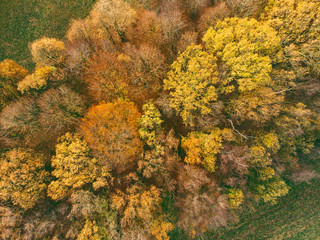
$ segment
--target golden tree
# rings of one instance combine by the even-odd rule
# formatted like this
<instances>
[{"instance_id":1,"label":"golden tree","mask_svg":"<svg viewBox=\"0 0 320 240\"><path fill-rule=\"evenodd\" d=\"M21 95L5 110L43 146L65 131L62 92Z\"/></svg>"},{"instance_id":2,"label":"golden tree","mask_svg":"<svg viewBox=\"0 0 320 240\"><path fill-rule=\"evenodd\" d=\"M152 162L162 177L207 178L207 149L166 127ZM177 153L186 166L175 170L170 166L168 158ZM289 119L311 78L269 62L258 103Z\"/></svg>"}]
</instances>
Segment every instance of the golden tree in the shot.
<instances>
[{"instance_id":1,"label":"golden tree","mask_svg":"<svg viewBox=\"0 0 320 240\"><path fill-rule=\"evenodd\" d=\"M161 208L161 204L162 200L160 194L160 190L153 186L145 190L142 186L135 185L128 189L126 193L119 192L112 197L112 201L117 210L120 212L121 219L120 221L123 233L125 235L129 233L130 234L137 237L139 235L139 231L145 232L144 234L150 239L152 235L157 239L170 239L167 235L169 231L173 230L173 225L165 219L165 216Z\"/></svg>"},{"instance_id":2,"label":"golden tree","mask_svg":"<svg viewBox=\"0 0 320 240\"><path fill-rule=\"evenodd\" d=\"M186 150L186 156L184 161L191 164L197 164L202 165L210 172L214 172L216 168L216 163L217 157L216 155L220 152L223 147L223 139L226 138L230 140L229 137L230 136L232 140L232 133L230 129L225 129L221 130L217 128L218 129L212 130L210 134L206 134L201 132L193 132L189 133L187 137L182 139L182 143L181 144L182 148Z\"/></svg>"},{"instance_id":3,"label":"golden tree","mask_svg":"<svg viewBox=\"0 0 320 240\"><path fill-rule=\"evenodd\" d=\"M48 195L52 197L55 200L60 200L71 194L71 192L77 189L80 189L86 185L91 184L94 189L96 190L102 187L108 186L108 182L110 177L108 169L98 164L97 160L90 156L90 150L88 144L77 135L73 135L69 133L60 138L60 143L56 147L56 154L52 159L52 165L54 168L52 175L58 179L51 182L48 188Z\"/></svg>"},{"instance_id":4,"label":"golden tree","mask_svg":"<svg viewBox=\"0 0 320 240\"><path fill-rule=\"evenodd\" d=\"M12 60L7 59L0 62L0 110L1 110L6 106L9 101L15 100L19 97L19 93L17 91L17 83L25 77L28 73L28 71L24 68Z\"/></svg>"},{"instance_id":5,"label":"golden tree","mask_svg":"<svg viewBox=\"0 0 320 240\"><path fill-rule=\"evenodd\" d=\"M25 209L31 208L46 196L45 192L47 188L48 174L45 170L45 164L43 156L30 150L20 149L13 149L7 153L1 158L0 181L0 198L6 201L10 200L16 205L18 205Z\"/></svg>"},{"instance_id":6,"label":"golden tree","mask_svg":"<svg viewBox=\"0 0 320 240\"><path fill-rule=\"evenodd\" d=\"M54 38L50 38L44 37L35 41L31 44L31 53L34 61L40 66L45 66L47 65L52 66L59 65L63 60L63 55L65 48L65 44L61 41L58 40Z\"/></svg>"},{"instance_id":7,"label":"golden tree","mask_svg":"<svg viewBox=\"0 0 320 240\"><path fill-rule=\"evenodd\" d=\"M214 28L210 28L204 36L203 39L210 53L218 57L218 59L224 63L225 72L221 83L222 85L220 91L228 93L235 90L234 82L236 82L240 92L250 91L262 86L267 86L271 84L271 79L270 75L272 68L272 62L271 57L278 50L280 43L280 39L275 31L266 23L261 23L254 19L250 19L246 18L242 19L236 18L228 18L223 21L219 21Z\"/></svg>"},{"instance_id":8,"label":"golden tree","mask_svg":"<svg viewBox=\"0 0 320 240\"><path fill-rule=\"evenodd\" d=\"M171 90L170 95L171 95L170 104L181 116L185 124L193 125L195 116L199 114L205 114L210 112L209 106L211 102L217 100L218 96L215 86L218 82L216 58L202 50L201 45L192 45L185 50L172 65L167 78L164 82L164 88L167 90Z\"/></svg>"},{"instance_id":9,"label":"golden tree","mask_svg":"<svg viewBox=\"0 0 320 240\"><path fill-rule=\"evenodd\" d=\"M26 92L28 92L32 90L36 90L37 91L42 90L47 87L47 83L51 76L51 79L53 75L55 78L54 73L58 70L54 67L50 66L44 66L46 67L37 68L33 74L29 75L28 76L18 83L18 89L22 94Z\"/></svg>"}]
</instances>

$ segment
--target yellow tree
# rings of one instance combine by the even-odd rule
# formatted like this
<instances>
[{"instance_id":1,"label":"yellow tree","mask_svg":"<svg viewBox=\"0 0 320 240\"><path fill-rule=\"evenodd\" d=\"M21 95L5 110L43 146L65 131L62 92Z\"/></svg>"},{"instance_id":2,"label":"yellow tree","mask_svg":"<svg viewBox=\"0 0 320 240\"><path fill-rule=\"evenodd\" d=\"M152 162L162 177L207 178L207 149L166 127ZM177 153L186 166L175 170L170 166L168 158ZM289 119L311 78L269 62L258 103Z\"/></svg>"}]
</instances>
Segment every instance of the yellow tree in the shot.
<instances>
[{"instance_id":1,"label":"yellow tree","mask_svg":"<svg viewBox=\"0 0 320 240\"><path fill-rule=\"evenodd\" d=\"M46 67L37 68L33 74L29 75L28 76L18 83L18 89L22 94L29 91L34 90L42 90L47 86L47 82L54 74L57 70L55 67L49 66L44 66Z\"/></svg>"},{"instance_id":2,"label":"yellow tree","mask_svg":"<svg viewBox=\"0 0 320 240\"><path fill-rule=\"evenodd\" d=\"M172 230L173 226L170 222L165 219L165 216L161 208L162 198L161 200L160 190L153 186L147 189L142 186L135 185L130 188L124 193L119 191L117 194L113 195L112 200L113 204L120 213L121 220L120 220L122 231L124 235L128 234L135 237L136 240L138 235L139 237L140 231L146 236L148 236L144 239L150 239L152 235L157 239L169 239L168 232Z\"/></svg>"},{"instance_id":3,"label":"yellow tree","mask_svg":"<svg viewBox=\"0 0 320 240\"><path fill-rule=\"evenodd\" d=\"M185 124L190 125L194 125L194 119L197 114L206 114L210 112L209 106L211 102L217 100L218 96L215 86L218 82L216 58L202 50L201 45L192 45L183 52L172 65L167 78L164 82L164 88L167 90L171 90L170 95L171 95L170 104L181 116Z\"/></svg>"},{"instance_id":4,"label":"yellow tree","mask_svg":"<svg viewBox=\"0 0 320 240\"><path fill-rule=\"evenodd\" d=\"M318 1L310 0L273 0L268 2L263 15L263 20L267 20L272 27L277 30L283 41L283 45L296 44L300 44L319 37L318 29L320 22L320 4Z\"/></svg>"},{"instance_id":5,"label":"yellow tree","mask_svg":"<svg viewBox=\"0 0 320 240\"><path fill-rule=\"evenodd\" d=\"M30 150L20 149L13 149L7 153L1 158L0 181L0 198L5 201L9 200L25 209L31 208L42 199L45 197L45 193L47 188L48 174L45 170L45 165L43 157L41 154L37 154Z\"/></svg>"},{"instance_id":6,"label":"yellow tree","mask_svg":"<svg viewBox=\"0 0 320 240\"><path fill-rule=\"evenodd\" d=\"M177 154L179 141L174 135L173 130L168 133L165 132L162 126L163 121L161 118L161 113L151 101L143 106L143 114L140 119L139 124L139 131L140 137L145 144L145 149L143 153L143 157L138 162L139 169L142 173L142 175L148 179L153 178L157 185L164 186L169 190L175 189L176 182L175 179L175 175L182 163L181 162Z\"/></svg>"},{"instance_id":7,"label":"yellow tree","mask_svg":"<svg viewBox=\"0 0 320 240\"><path fill-rule=\"evenodd\" d=\"M90 149L87 143L81 139L78 135L73 135L68 132L65 136L61 137L60 142L56 147L56 154L52 159L52 165L54 168L52 175L58 179L51 182L48 188L48 195L52 197L55 200L60 200L71 194L75 189L80 189L86 185L91 184L95 190L107 186L110 179L109 171L103 166L98 165L97 160L90 156Z\"/></svg>"},{"instance_id":8,"label":"yellow tree","mask_svg":"<svg viewBox=\"0 0 320 240\"><path fill-rule=\"evenodd\" d=\"M56 39L54 38L50 38L44 37L35 41L31 44L31 53L34 61L40 66L45 66L47 65L52 66L59 65L63 60L63 54L65 49L65 45L63 42Z\"/></svg>"},{"instance_id":9,"label":"yellow tree","mask_svg":"<svg viewBox=\"0 0 320 240\"><path fill-rule=\"evenodd\" d=\"M290 189L282 179L278 176L272 176L274 177L269 177L264 181L260 181L259 183L254 186L254 190L257 196L263 200L265 202L269 202L273 204L275 204L276 203L278 198L287 195Z\"/></svg>"},{"instance_id":10,"label":"yellow tree","mask_svg":"<svg viewBox=\"0 0 320 240\"><path fill-rule=\"evenodd\" d=\"M189 133L187 137L182 139L182 143L181 144L182 148L186 150L186 156L184 161L191 164L198 164L203 166L210 172L214 172L216 168L217 155L223 147L223 140L232 140L232 131L229 129L225 129L221 130L217 128L218 129L212 130L210 134L206 134L201 132L193 132Z\"/></svg>"},{"instance_id":11,"label":"yellow tree","mask_svg":"<svg viewBox=\"0 0 320 240\"><path fill-rule=\"evenodd\" d=\"M122 100L119 100L113 103L103 103L92 107L84 118L80 127L83 135L85 139L93 150L96 157L106 165L113 169L120 171L127 169L136 161L142 150L142 144L139 138L138 127L138 122L137 122L141 115L133 103Z\"/></svg>"},{"instance_id":12,"label":"yellow tree","mask_svg":"<svg viewBox=\"0 0 320 240\"><path fill-rule=\"evenodd\" d=\"M203 40L210 53L217 56L224 66L224 74L221 83L221 91L228 93L234 91L236 86L234 83L237 83L239 92L251 91L261 86L267 86L271 84L271 79L270 75L272 68L272 62L271 57L278 50L280 43L280 39L275 31L266 23L261 23L254 19L242 18L244 19L234 18L228 18L223 21L219 21L214 28L210 28L204 36Z\"/></svg>"},{"instance_id":13,"label":"yellow tree","mask_svg":"<svg viewBox=\"0 0 320 240\"><path fill-rule=\"evenodd\" d=\"M7 103L18 98L19 94L17 91L17 83L25 77L28 73L28 71L24 68L12 60L7 59L0 62L0 110L5 107Z\"/></svg>"}]
</instances>

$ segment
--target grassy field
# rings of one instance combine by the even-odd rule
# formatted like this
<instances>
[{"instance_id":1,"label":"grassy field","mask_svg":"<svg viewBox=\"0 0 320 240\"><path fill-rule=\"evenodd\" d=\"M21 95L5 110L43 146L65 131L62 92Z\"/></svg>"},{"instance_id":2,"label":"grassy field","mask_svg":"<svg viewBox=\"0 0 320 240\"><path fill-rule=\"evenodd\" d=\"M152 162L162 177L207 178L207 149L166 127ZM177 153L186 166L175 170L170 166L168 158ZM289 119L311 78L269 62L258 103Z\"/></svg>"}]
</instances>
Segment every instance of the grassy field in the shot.
<instances>
[{"instance_id":1,"label":"grassy field","mask_svg":"<svg viewBox=\"0 0 320 240\"><path fill-rule=\"evenodd\" d=\"M275 206L266 205L259 207L256 212L252 213L243 214L239 222L229 228L222 229L219 233L211 234L204 239L256 239L272 239L276 240L283 239L295 239L299 240L304 239L320 239L320 180L314 180L311 184L303 183L295 186L291 186L291 190L289 195L283 198Z\"/></svg>"},{"instance_id":2,"label":"grassy field","mask_svg":"<svg viewBox=\"0 0 320 240\"><path fill-rule=\"evenodd\" d=\"M29 50L28 45L35 40L44 36L50 37L63 38L72 18L76 19L85 17L90 10L92 5L95 0L23 0L0 0L0 60L8 58L16 61L29 69L32 69L33 64Z\"/></svg>"},{"instance_id":3,"label":"grassy field","mask_svg":"<svg viewBox=\"0 0 320 240\"><path fill-rule=\"evenodd\" d=\"M270 239L278 240L283 239L307 240L316 239L320 239L320 178L309 181L309 183L305 182L299 184L287 181L291 189L288 195L280 199L276 205L262 205L256 208L255 211L249 211L241 215L240 220L238 223L228 228L224 228L217 232L209 234L205 239L219 239L223 240L246 239L244 240L253 239L255 240ZM319 144L309 156L300 157L304 159L303 163L308 168L313 170L320 174L320 148Z\"/></svg>"}]
</instances>

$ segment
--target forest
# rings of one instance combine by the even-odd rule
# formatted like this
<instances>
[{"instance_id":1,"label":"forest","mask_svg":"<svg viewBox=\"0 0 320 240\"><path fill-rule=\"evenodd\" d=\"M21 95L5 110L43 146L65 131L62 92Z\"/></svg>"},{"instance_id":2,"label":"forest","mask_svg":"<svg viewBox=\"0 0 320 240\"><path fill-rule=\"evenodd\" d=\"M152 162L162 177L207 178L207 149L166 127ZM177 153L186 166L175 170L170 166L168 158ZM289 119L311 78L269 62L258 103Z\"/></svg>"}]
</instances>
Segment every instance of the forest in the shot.
<instances>
[{"instance_id":1,"label":"forest","mask_svg":"<svg viewBox=\"0 0 320 240\"><path fill-rule=\"evenodd\" d=\"M320 200L311 199L312 193L320 192L318 180L309 188L294 185L299 182L311 182L320 176L320 0L90 0L79 2L74 8L86 7L85 14L71 14L72 10L67 12L73 19L57 38L46 34L26 44L20 40L12 55L17 59L1 58L8 55L1 52L0 73L0 238L6 240L58 240L63 239L86 240L137 240L218 239L222 229L236 223L256 206L286 206L285 199L306 199L320 214ZM283 215L297 211L302 206L290 205ZM60 30L58 24L48 26L44 23L40 29ZM226 234L223 239L247 239L245 234L237 237ZM314 236L320 235L320 225ZM22 58L29 55L32 62ZM292 191L294 198L287 197ZM20 50L22 57L17 57Z\"/></svg>"}]
</instances>

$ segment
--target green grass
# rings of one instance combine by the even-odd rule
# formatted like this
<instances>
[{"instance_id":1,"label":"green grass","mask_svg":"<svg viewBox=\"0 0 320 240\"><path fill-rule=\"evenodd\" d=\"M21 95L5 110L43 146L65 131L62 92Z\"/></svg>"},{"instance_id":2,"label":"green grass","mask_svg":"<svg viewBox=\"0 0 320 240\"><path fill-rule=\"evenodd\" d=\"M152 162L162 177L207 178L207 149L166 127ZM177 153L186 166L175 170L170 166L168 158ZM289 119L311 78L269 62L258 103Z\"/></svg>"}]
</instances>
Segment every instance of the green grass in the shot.
<instances>
[{"instance_id":1,"label":"green grass","mask_svg":"<svg viewBox=\"0 0 320 240\"><path fill-rule=\"evenodd\" d=\"M320 179L318 178L306 183L295 184L290 181L287 182L291 189L288 195L280 199L276 205L263 204L260 206L256 207L255 211L246 211L240 215L240 221L236 224L227 228L219 229L219 232L211 233L207 235L206 239L219 239L223 240L230 239L252 239L256 240L265 239L272 239L276 240L285 239L294 239L298 240L307 239L320 239ZM310 155L306 156L299 156L303 159L304 168L311 168L320 174L320 145L319 141Z\"/></svg>"},{"instance_id":2,"label":"green grass","mask_svg":"<svg viewBox=\"0 0 320 240\"><path fill-rule=\"evenodd\" d=\"M240 222L229 228L220 229L219 233L212 234L208 235L206 239L256 239L278 239L320 239L320 180L313 180L311 184L303 183L293 186L292 184L290 194L280 200L275 206L268 205L264 205L257 208L255 212L243 214L240 219Z\"/></svg>"},{"instance_id":3,"label":"green grass","mask_svg":"<svg viewBox=\"0 0 320 240\"><path fill-rule=\"evenodd\" d=\"M95 0L12 0L0 0L0 61L8 58L16 61L30 70L34 67L34 63L32 61L30 52L28 47L31 42L44 36L58 38L60 39L64 37L72 18L77 19L85 17L89 12Z\"/></svg>"}]
</instances>

